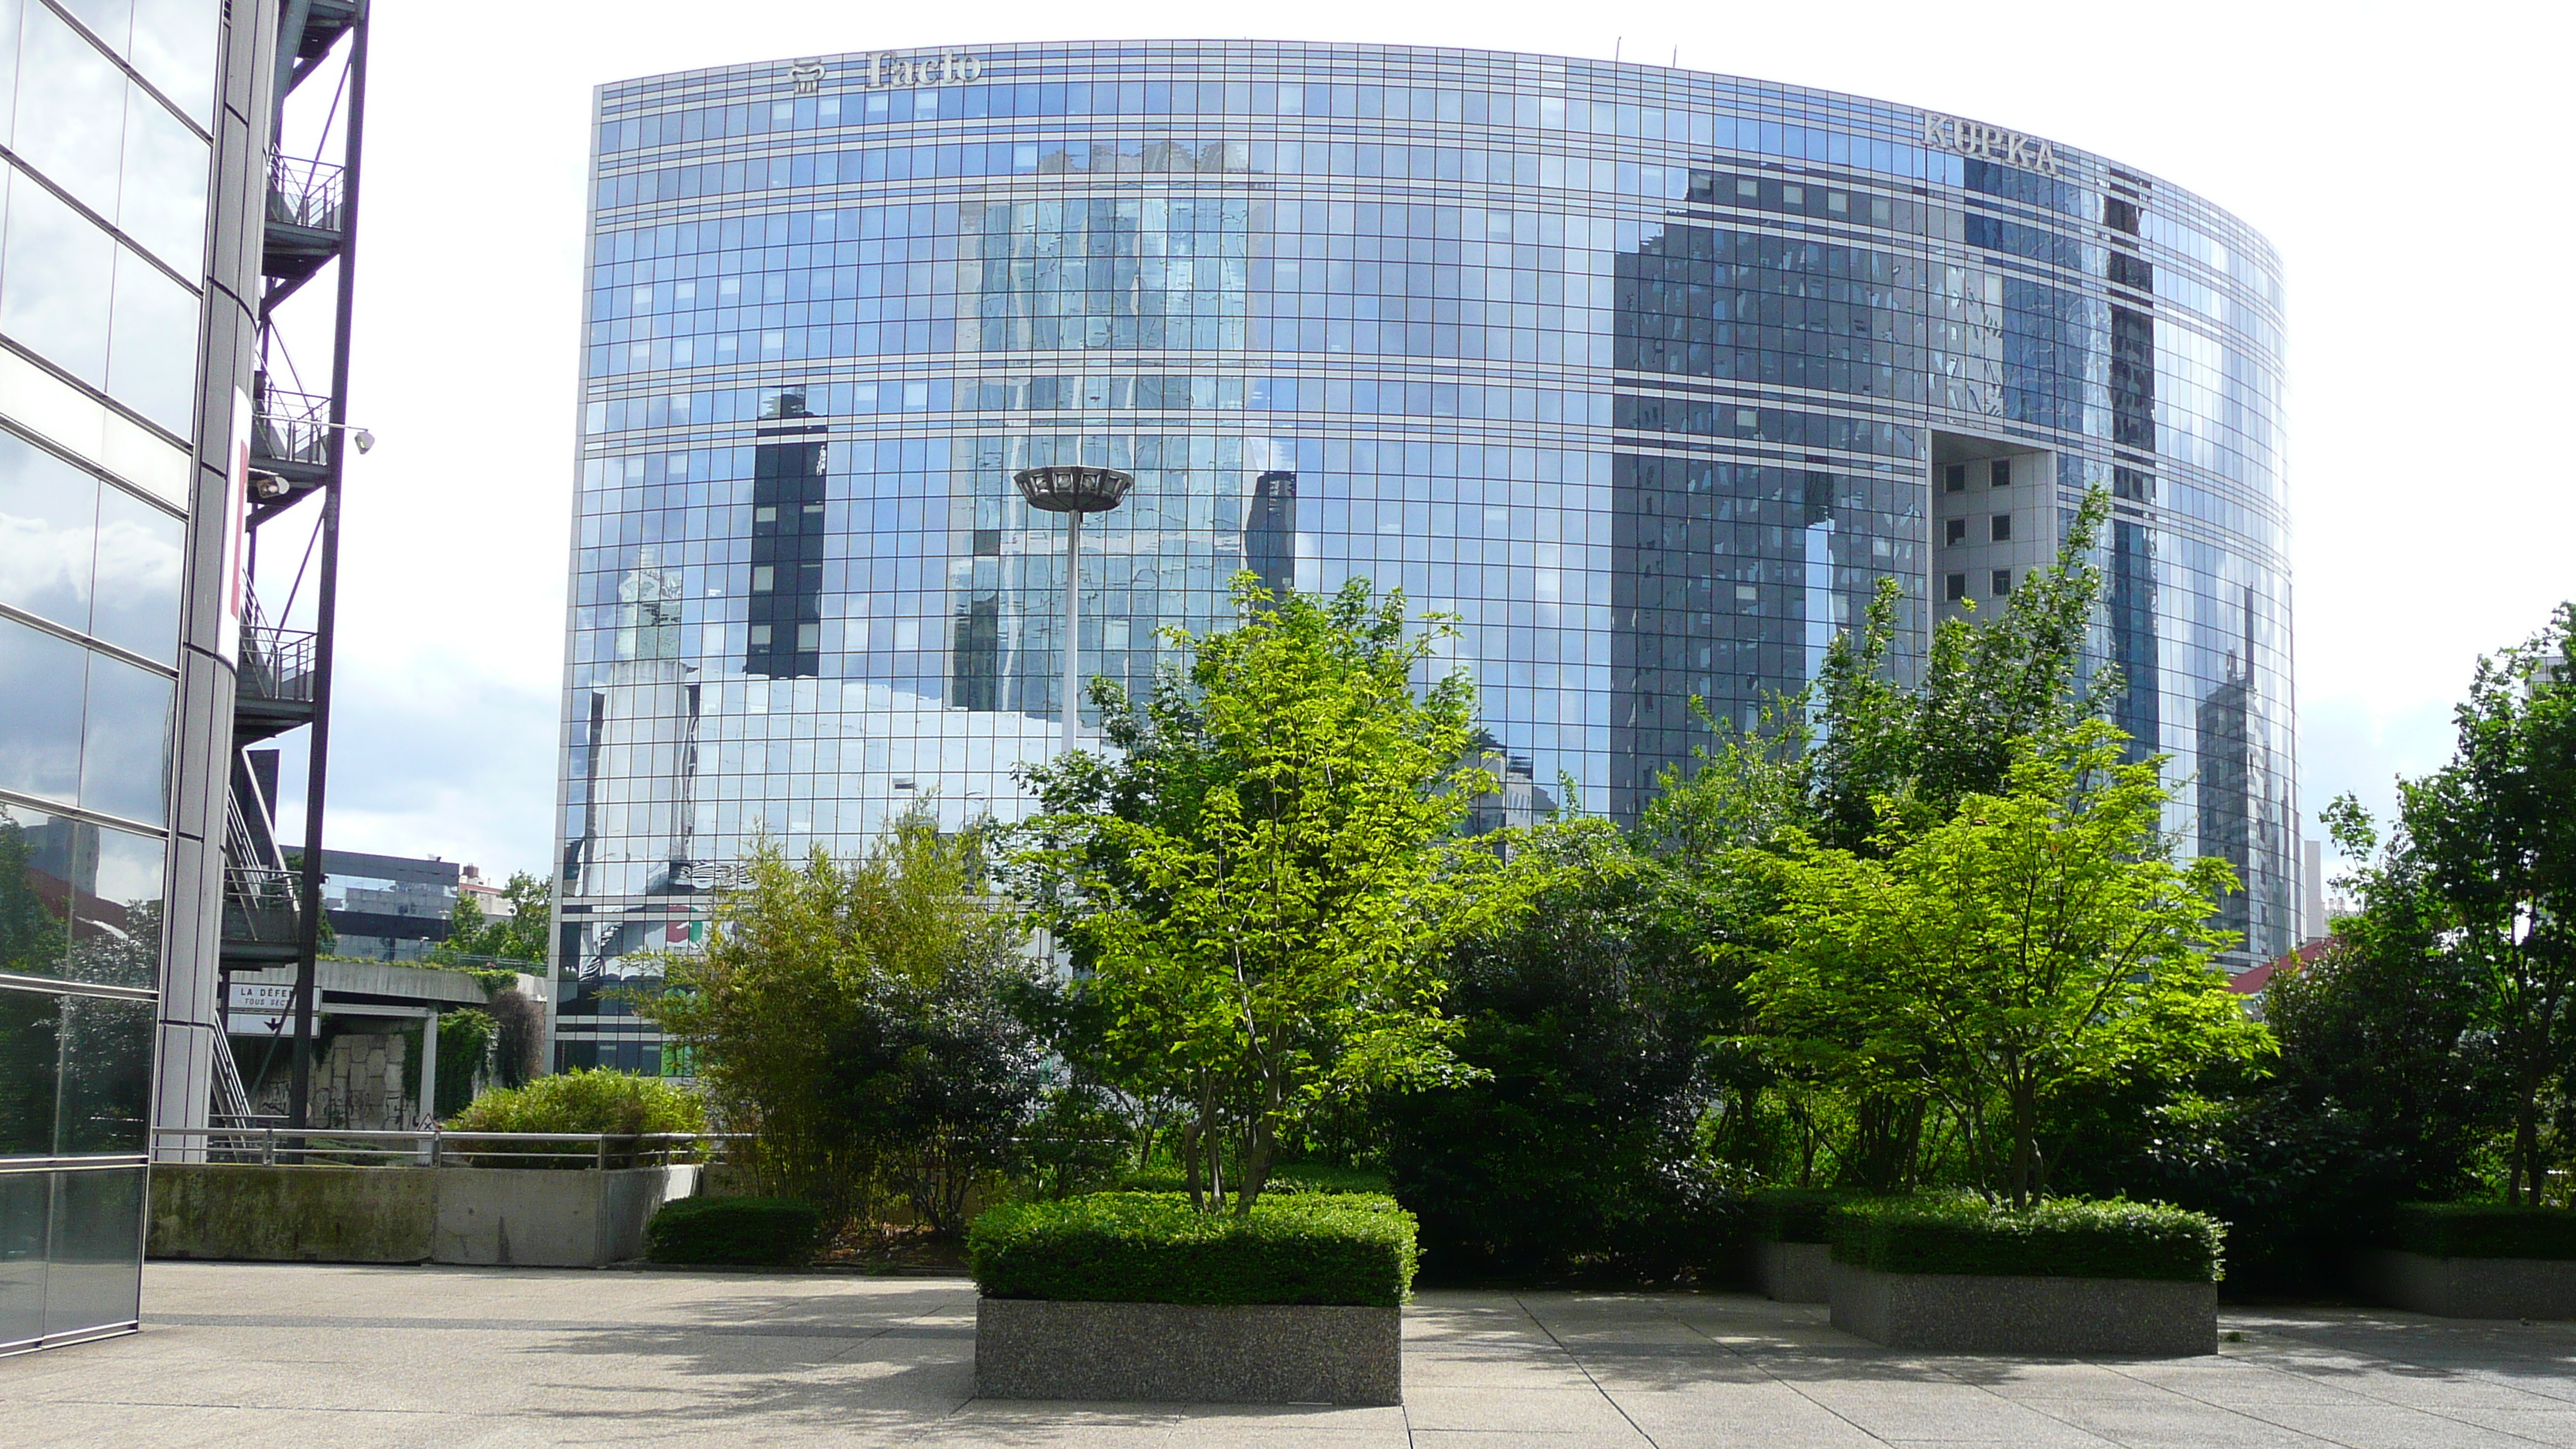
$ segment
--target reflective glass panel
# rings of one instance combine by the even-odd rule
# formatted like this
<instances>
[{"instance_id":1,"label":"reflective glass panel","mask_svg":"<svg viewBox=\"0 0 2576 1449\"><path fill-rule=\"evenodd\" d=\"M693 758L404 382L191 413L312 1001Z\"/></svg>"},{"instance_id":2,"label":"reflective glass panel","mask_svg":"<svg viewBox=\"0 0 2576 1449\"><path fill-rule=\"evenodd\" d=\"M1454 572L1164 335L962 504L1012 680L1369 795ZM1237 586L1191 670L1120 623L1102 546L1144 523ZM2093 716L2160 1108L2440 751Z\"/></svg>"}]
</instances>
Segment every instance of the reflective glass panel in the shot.
<instances>
[{"instance_id":1,"label":"reflective glass panel","mask_svg":"<svg viewBox=\"0 0 2576 1449\"><path fill-rule=\"evenodd\" d=\"M139 1168L57 1172L46 1284L45 1333L52 1336L133 1322L138 1317L145 1169Z\"/></svg>"},{"instance_id":2,"label":"reflective glass panel","mask_svg":"<svg viewBox=\"0 0 2576 1449\"><path fill-rule=\"evenodd\" d=\"M54 1151L59 1065L60 996L0 985L0 1157L44 1156Z\"/></svg>"},{"instance_id":3,"label":"reflective glass panel","mask_svg":"<svg viewBox=\"0 0 2576 1449\"><path fill-rule=\"evenodd\" d=\"M181 520L115 487L102 487L100 498L91 633L144 656L175 664L179 601L184 563L185 525Z\"/></svg>"},{"instance_id":4,"label":"reflective glass panel","mask_svg":"<svg viewBox=\"0 0 2576 1449\"><path fill-rule=\"evenodd\" d=\"M199 298L130 250L119 247L117 260L106 392L183 438L192 431Z\"/></svg>"},{"instance_id":5,"label":"reflective glass panel","mask_svg":"<svg viewBox=\"0 0 2576 1449\"><path fill-rule=\"evenodd\" d=\"M99 484L93 476L6 432L0 432L0 601L79 631L91 628L90 596L95 563Z\"/></svg>"},{"instance_id":6,"label":"reflective glass panel","mask_svg":"<svg viewBox=\"0 0 2576 1449\"><path fill-rule=\"evenodd\" d=\"M79 791L81 715L88 653L80 647L12 620L0 619L0 698L9 701L9 709L0 710L0 786L27 795L74 802Z\"/></svg>"},{"instance_id":7,"label":"reflective glass panel","mask_svg":"<svg viewBox=\"0 0 2576 1449\"><path fill-rule=\"evenodd\" d=\"M0 1346L35 1340L43 1334L44 1289L53 1174L41 1171L0 1172Z\"/></svg>"},{"instance_id":8,"label":"reflective glass panel","mask_svg":"<svg viewBox=\"0 0 2576 1449\"><path fill-rule=\"evenodd\" d=\"M115 64L43 4L26 6L16 105L18 120L12 146L26 162L101 217L116 216L122 155L127 81Z\"/></svg>"},{"instance_id":9,"label":"reflective glass panel","mask_svg":"<svg viewBox=\"0 0 2576 1449\"><path fill-rule=\"evenodd\" d=\"M116 245L109 234L74 211L29 176L12 173L4 250L0 250L0 330L93 387L104 387Z\"/></svg>"},{"instance_id":10,"label":"reflective glass panel","mask_svg":"<svg viewBox=\"0 0 2576 1449\"><path fill-rule=\"evenodd\" d=\"M100 653L91 657L87 709L84 721L80 803L87 808L155 825L164 823L169 755L168 734L174 687L171 680Z\"/></svg>"},{"instance_id":11,"label":"reflective glass panel","mask_svg":"<svg viewBox=\"0 0 2576 1449\"><path fill-rule=\"evenodd\" d=\"M65 996L59 1033L62 1050L54 1152L66 1156L142 1153L146 1148L154 1007L148 1002L116 998Z\"/></svg>"}]
</instances>

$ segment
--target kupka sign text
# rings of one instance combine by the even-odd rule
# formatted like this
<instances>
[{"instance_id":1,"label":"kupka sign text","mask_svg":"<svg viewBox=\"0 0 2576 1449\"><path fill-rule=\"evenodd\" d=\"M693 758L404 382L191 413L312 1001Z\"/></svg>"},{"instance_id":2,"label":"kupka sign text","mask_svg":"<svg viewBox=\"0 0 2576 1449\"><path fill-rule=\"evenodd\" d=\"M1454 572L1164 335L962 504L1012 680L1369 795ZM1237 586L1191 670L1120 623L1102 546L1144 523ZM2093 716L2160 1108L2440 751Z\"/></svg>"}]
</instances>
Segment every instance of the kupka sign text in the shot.
<instances>
[{"instance_id":1,"label":"kupka sign text","mask_svg":"<svg viewBox=\"0 0 2576 1449\"><path fill-rule=\"evenodd\" d=\"M871 53L861 58L862 67L855 71L858 90L875 90L970 83L983 78L983 59L952 50L935 54ZM787 73L797 95L817 95L831 71L827 63L817 58L790 63Z\"/></svg>"},{"instance_id":2,"label":"kupka sign text","mask_svg":"<svg viewBox=\"0 0 2576 1449\"><path fill-rule=\"evenodd\" d=\"M2063 174L2058 158L2049 141L1954 117L1926 112L1923 117L1921 142L1926 146L1978 159L1992 160L2056 178Z\"/></svg>"}]
</instances>

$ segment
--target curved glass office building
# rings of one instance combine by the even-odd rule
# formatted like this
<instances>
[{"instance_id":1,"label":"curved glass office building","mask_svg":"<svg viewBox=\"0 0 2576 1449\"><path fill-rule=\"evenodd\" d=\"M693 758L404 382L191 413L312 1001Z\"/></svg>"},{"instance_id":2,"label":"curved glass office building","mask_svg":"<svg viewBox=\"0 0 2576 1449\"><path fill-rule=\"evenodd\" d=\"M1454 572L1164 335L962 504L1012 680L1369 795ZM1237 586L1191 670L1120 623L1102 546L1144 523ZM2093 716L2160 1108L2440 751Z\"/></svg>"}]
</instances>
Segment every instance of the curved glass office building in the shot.
<instances>
[{"instance_id":1,"label":"curved glass office building","mask_svg":"<svg viewBox=\"0 0 2576 1449\"><path fill-rule=\"evenodd\" d=\"M1237 570L1312 591L1363 575L1464 621L1460 651L1509 774L1504 814L1565 802L1628 817L1693 741L1692 695L1737 714L1801 685L1882 576L1902 582L1910 629L1997 597L2046 559L2085 489L2112 495L2099 658L2125 680L2117 720L2190 779L2173 824L2191 847L2235 861L2248 887L2225 908L2255 957L2294 945L2294 711L2280 434L2282 288L2268 243L2196 195L2059 142L1902 105L1654 66L1468 50L1208 41L1039 45L800 58L624 82L600 90L562 811L559 1061L652 1067L659 1052L606 993L646 953L703 938L703 903L754 835L851 850L905 803L931 799L945 818L1018 809L1012 766L1059 748L1064 526L1018 501L1010 474L1036 462L1101 462L1136 473L1134 496L1083 529L1083 669L1139 682L1154 668L1158 626L1216 627Z\"/></svg>"}]
</instances>

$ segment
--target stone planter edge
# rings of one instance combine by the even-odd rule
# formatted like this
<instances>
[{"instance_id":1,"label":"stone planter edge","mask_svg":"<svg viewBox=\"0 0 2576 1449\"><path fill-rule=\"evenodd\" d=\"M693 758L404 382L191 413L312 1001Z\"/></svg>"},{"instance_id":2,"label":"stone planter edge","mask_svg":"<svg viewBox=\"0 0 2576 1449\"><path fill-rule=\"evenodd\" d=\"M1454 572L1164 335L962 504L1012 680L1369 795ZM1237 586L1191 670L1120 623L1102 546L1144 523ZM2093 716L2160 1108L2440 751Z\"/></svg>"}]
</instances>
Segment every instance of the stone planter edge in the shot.
<instances>
[{"instance_id":1,"label":"stone planter edge","mask_svg":"<svg viewBox=\"0 0 2576 1449\"><path fill-rule=\"evenodd\" d=\"M2160 1280L1884 1273L1833 1260L1829 1269L1830 1319L1835 1328L1889 1347L1945 1352L2183 1357L2217 1352L2216 1283Z\"/></svg>"},{"instance_id":2,"label":"stone planter edge","mask_svg":"<svg viewBox=\"0 0 2576 1449\"><path fill-rule=\"evenodd\" d=\"M1195 1305L978 1297L975 1390L979 1397L1109 1401L1389 1405L1402 1403L1401 1308L1345 1305Z\"/></svg>"}]
</instances>

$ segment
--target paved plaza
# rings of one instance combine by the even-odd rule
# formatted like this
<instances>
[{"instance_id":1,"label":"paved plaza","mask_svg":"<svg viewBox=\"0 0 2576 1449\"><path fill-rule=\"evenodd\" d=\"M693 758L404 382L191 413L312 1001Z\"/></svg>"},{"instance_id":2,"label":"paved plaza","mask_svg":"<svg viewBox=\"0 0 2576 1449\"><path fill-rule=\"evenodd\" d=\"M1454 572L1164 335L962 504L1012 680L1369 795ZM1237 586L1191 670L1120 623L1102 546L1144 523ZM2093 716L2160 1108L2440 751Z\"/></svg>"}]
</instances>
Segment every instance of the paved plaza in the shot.
<instances>
[{"instance_id":1,"label":"paved plaza","mask_svg":"<svg viewBox=\"0 0 2576 1449\"><path fill-rule=\"evenodd\" d=\"M1828 1329L1823 1310L1730 1294L1426 1292L1406 1314L1406 1404L1366 1409L1023 1403L972 1398L974 1290L961 1279L153 1263L146 1272L142 1335L0 1362L0 1441L12 1445L472 1446L816 1444L1174 1446L1446 1446L1450 1449L1651 1445L1667 1449L1789 1449L1917 1443L2029 1446L2576 1446L2576 1324L2460 1323L2389 1312L2318 1309L2228 1311L2221 1355L2189 1361L2037 1360L1891 1353Z\"/></svg>"}]
</instances>

